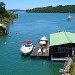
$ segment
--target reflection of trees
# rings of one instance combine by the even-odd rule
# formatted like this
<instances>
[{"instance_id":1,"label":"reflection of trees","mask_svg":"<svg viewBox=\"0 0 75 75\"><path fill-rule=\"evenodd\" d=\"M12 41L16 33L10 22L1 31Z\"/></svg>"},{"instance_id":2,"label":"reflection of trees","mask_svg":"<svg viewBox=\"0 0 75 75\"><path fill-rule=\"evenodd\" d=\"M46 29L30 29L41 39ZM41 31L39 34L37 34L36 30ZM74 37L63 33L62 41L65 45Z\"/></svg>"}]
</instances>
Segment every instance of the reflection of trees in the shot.
<instances>
[{"instance_id":1,"label":"reflection of trees","mask_svg":"<svg viewBox=\"0 0 75 75\"><path fill-rule=\"evenodd\" d=\"M60 68L62 68L64 63L60 62L52 62L51 65L52 63L51 69L52 67L51 72L52 70L51 75L60 75L60 71L59 73Z\"/></svg>"}]
</instances>

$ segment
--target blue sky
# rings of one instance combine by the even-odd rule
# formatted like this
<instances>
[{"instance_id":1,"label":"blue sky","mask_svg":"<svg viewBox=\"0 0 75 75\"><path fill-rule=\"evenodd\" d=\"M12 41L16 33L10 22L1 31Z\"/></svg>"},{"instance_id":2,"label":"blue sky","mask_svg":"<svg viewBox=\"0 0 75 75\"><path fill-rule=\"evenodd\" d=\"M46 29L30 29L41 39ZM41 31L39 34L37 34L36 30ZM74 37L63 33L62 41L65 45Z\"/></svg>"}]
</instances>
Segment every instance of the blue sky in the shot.
<instances>
[{"instance_id":1,"label":"blue sky","mask_svg":"<svg viewBox=\"0 0 75 75\"><path fill-rule=\"evenodd\" d=\"M51 6L64 5L75 5L75 0L0 0L0 2L4 2L6 5L6 9L27 9L39 7L43 7L53 5Z\"/></svg>"}]
</instances>

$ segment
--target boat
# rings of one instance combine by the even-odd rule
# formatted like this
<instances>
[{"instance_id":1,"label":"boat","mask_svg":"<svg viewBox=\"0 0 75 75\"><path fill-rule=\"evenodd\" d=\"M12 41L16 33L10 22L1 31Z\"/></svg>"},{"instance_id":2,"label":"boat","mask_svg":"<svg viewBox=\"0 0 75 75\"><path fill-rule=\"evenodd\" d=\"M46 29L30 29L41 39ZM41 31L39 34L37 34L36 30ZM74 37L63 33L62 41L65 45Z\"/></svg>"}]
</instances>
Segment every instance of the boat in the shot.
<instances>
[{"instance_id":1,"label":"boat","mask_svg":"<svg viewBox=\"0 0 75 75\"><path fill-rule=\"evenodd\" d=\"M40 44L47 44L48 42L48 38L44 36L40 38Z\"/></svg>"},{"instance_id":2,"label":"boat","mask_svg":"<svg viewBox=\"0 0 75 75\"><path fill-rule=\"evenodd\" d=\"M72 17L70 15L68 18L68 21L71 21L72 19Z\"/></svg>"},{"instance_id":3,"label":"boat","mask_svg":"<svg viewBox=\"0 0 75 75\"><path fill-rule=\"evenodd\" d=\"M21 51L24 55L28 55L32 52L33 48L33 45L31 40L24 40L22 45L20 49Z\"/></svg>"},{"instance_id":4,"label":"boat","mask_svg":"<svg viewBox=\"0 0 75 75\"><path fill-rule=\"evenodd\" d=\"M40 41L48 41L48 38L45 36L44 36L40 38Z\"/></svg>"},{"instance_id":5,"label":"boat","mask_svg":"<svg viewBox=\"0 0 75 75\"><path fill-rule=\"evenodd\" d=\"M72 19L71 14L70 16L70 12L69 11L68 21L71 21Z\"/></svg>"}]
</instances>

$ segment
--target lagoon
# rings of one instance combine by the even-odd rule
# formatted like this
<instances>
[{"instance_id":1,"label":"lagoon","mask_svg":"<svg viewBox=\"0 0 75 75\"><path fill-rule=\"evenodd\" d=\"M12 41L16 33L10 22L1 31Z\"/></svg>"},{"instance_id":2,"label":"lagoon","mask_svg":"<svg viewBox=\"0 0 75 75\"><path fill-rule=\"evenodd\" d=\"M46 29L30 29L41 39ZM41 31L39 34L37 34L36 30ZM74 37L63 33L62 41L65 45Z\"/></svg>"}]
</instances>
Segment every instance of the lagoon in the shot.
<instances>
[{"instance_id":1,"label":"lagoon","mask_svg":"<svg viewBox=\"0 0 75 75\"><path fill-rule=\"evenodd\" d=\"M49 36L52 33L54 33L58 31L58 30L62 31L66 31L73 32L75 33L75 14L73 13L71 14L72 18L72 21L67 21L68 15L70 14L66 13L34 13L18 12L14 12L19 14L18 18L13 21L13 23L8 24L7 28L10 33L8 35L4 36L0 36L0 75L60 75L59 73L59 69L62 68L63 68L63 62L51 62L50 60L44 59L33 59L28 56L28 57L23 56L20 51L20 48L23 40L28 39L32 40L34 45L35 45L41 36L47 36L50 41Z\"/></svg>"}]
</instances>

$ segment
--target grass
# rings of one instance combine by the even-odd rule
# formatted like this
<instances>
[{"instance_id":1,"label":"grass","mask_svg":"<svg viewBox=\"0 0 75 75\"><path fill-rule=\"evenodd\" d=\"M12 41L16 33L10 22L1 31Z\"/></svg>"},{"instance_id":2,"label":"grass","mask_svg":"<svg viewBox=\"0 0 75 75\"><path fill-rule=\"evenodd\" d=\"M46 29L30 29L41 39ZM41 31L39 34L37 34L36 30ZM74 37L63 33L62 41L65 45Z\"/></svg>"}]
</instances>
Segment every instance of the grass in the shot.
<instances>
[{"instance_id":1,"label":"grass","mask_svg":"<svg viewBox=\"0 0 75 75\"><path fill-rule=\"evenodd\" d=\"M75 62L73 62L70 69L70 75L75 75Z\"/></svg>"},{"instance_id":2,"label":"grass","mask_svg":"<svg viewBox=\"0 0 75 75\"><path fill-rule=\"evenodd\" d=\"M71 65L70 70L70 75L75 75L75 55L73 57L73 61L74 61Z\"/></svg>"}]
</instances>

